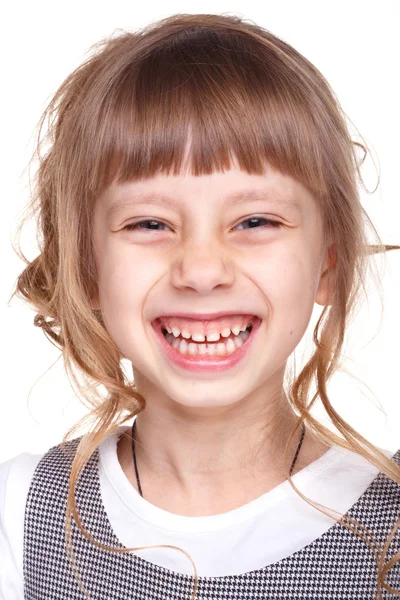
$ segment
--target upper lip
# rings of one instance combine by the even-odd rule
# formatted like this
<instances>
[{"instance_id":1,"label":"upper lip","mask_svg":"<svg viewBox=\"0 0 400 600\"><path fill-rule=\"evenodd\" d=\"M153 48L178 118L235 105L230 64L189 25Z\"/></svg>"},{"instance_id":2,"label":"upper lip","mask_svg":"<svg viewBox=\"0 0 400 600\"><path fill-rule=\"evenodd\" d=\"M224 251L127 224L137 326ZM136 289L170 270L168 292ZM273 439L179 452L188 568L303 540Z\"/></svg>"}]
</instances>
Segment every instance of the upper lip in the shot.
<instances>
[{"instance_id":1,"label":"upper lip","mask_svg":"<svg viewBox=\"0 0 400 600\"><path fill-rule=\"evenodd\" d=\"M160 315L156 318L169 317L177 317L191 319L199 321L205 321L217 319L227 316L238 315L253 315L259 318L256 314L250 311L219 311L221 312L205 313L196 313L178 312L174 313L170 312Z\"/></svg>"}]
</instances>

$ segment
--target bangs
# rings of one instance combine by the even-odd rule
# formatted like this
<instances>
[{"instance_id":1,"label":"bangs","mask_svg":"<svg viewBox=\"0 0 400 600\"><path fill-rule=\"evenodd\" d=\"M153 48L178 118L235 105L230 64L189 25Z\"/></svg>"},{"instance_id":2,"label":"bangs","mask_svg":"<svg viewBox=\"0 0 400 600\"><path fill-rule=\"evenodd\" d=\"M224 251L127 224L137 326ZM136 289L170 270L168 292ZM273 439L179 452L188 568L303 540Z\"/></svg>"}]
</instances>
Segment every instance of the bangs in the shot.
<instances>
[{"instance_id":1,"label":"bangs","mask_svg":"<svg viewBox=\"0 0 400 600\"><path fill-rule=\"evenodd\" d=\"M252 175L265 173L266 163L298 180L319 196L327 194L324 153L323 120L328 118L317 93L311 93L303 75L274 48L238 33L202 27L192 27L158 43L154 48L117 71L101 96L92 130L86 138L88 156L92 158L88 174L88 188L93 195L99 193L114 181L122 182L150 177L157 174L176 175L187 172L195 176L230 169L234 160L240 168Z\"/></svg>"}]
</instances>

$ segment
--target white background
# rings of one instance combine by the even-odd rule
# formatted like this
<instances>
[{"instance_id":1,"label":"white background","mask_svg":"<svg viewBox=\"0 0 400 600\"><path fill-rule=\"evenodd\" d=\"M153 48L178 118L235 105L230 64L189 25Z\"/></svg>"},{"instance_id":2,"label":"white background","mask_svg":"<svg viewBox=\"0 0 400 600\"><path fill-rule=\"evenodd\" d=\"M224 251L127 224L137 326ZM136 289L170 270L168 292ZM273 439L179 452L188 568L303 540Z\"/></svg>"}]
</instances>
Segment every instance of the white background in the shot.
<instances>
[{"instance_id":1,"label":"white background","mask_svg":"<svg viewBox=\"0 0 400 600\"><path fill-rule=\"evenodd\" d=\"M24 265L12 251L11 238L21 210L29 196L27 166L33 147L35 128L47 101L64 79L84 58L89 47L118 28L133 30L176 12L235 14L254 21L291 44L318 67L333 87L346 113L368 143L380 171L380 186L371 196L361 189L362 202L385 243L400 244L400 208L398 179L400 152L398 147L400 130L399 107L399 11L397 0L323 2L310 0L214 1L170 1L166 3L138 3L116 0L102 3L98 1L58 1L12 2L2 9L0 122L1 128L1 281L0 296L1 348L0 463L21 452L40 453L60 442L63 434L86 410L76 398L64 373L60 353L33 324L34 311L17 299L7 303L16 278ZM382 275L384 308L382 315L379 295L372 285L368 292L368 298L347 335L345 365L360 381L343 374L336 374L328 385L328 390L335 409L357 430L380 447L396 449L400 447L399 337L400 331L400 254L399 250L375 259ZM37 255L34 232L28 226L22 239L22 247L30 260ZM370 157L363 171L366 187L372 191L377 184L377 173ZM319 408L313 411L329 426Z\"/></svg>"}]
</instances>

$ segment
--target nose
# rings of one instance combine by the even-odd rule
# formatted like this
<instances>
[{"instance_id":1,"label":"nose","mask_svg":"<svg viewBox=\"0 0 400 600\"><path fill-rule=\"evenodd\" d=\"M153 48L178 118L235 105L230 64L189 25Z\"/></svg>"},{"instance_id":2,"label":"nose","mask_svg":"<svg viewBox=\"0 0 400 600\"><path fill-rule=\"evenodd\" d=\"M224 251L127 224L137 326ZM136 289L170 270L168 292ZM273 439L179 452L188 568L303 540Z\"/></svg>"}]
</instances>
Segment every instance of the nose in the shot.
<instances>
[{"instance_id":1,"label":"nose","mask_svg":"<svg viewBox=\"0 0 400 600\"><path fill-rule=\"evenodd\" d=\"M221 250L209 244L192 244L184 249L180 257L176 259L172 272L171 279L174 286L181 289L190 288L197 291L200 295L207 295L211 293L214 288L222 286L231 286L234 281L234 270L232 262Z\"/></svg>"}]
</instances>

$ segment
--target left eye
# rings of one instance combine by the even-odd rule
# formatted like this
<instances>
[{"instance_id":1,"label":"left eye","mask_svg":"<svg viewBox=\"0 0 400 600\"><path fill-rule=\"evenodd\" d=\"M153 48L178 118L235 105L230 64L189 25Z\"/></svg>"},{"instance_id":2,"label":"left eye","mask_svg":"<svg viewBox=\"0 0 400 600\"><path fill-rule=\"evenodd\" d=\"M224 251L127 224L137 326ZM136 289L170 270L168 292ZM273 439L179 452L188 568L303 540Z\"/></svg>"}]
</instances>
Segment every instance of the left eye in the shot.
<instances>
[{"instance_id":1,"label":"left eye","mask_svg":"<svg viewBox=\"0 0 400 600\"><path fill-rule=\"evenodd\" d=\"M257 223L263 221L268 225L275 228L279 228L282 227L282 223L272 220L259 217L251 217L241 222L238 226L246 223L250 223L249 229L260 229L266 226L258 226ZM122 229L132 231L145 224L151 224L151 228L143 227L144 230L151 231L158 231L157 225L166 225L162 222L157 220L145 220L134 223L130 223Z\"/></svg>"},{"instance_id":2,"label":"left eye","mask_svg":"<svg viewBox=\"0 0 400 600\"><path fill-rule=\"evenodd\" d=\"M282 223L273 220L267 219L260 217L251 217L241 222L239 225L241 225L244 223L253 223L250 225L250 229L259 229L266 226L259 227L257 226L257 222L263 221L272 227L278 228L282 227Z\"/></svg>"}]
</instances>

